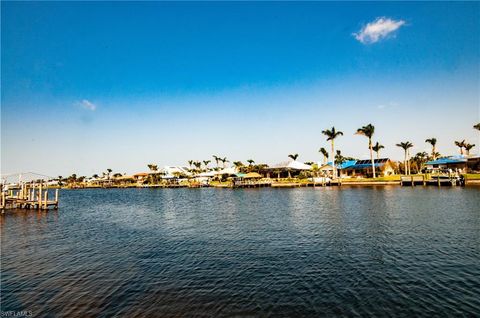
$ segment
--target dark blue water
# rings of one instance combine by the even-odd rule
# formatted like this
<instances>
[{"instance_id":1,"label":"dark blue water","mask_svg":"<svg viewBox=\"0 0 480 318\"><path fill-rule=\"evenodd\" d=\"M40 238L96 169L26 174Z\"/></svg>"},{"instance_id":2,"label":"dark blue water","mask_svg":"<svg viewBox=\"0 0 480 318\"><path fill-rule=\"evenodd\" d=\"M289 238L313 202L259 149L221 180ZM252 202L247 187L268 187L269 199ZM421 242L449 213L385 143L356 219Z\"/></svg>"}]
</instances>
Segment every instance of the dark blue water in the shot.
<instances>
[{"instance_id":1,"label":"dark blue water","mask_svg":"<svg viewBox=\"0 0 480 318\"><path fill-rule=\"evenodd\" d=\"M387 316L480 316L480 188L459 188L341 187L343 188L234 190L226 189L127 189L62 191L60 209L56 212L8 212L1 219L1 310L30 311L36 316L96 317L100 316L157 317L186 316L212 317Z\"/></svg>"}]
</instances>

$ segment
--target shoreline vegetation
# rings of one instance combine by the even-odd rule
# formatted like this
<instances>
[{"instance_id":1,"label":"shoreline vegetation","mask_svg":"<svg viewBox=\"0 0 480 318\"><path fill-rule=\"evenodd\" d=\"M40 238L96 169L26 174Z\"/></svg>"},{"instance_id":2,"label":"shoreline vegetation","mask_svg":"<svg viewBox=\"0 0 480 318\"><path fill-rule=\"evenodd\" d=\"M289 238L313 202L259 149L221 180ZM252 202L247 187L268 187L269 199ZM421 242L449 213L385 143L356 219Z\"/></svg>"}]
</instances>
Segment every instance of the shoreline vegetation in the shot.
<instances>
[{"instance_id":1,"label":"shoreline vegetation","mask_svg":"<svg viewBox=\"0 0 480 318\"><path fill-rule=\"evenodd\" d=\"M177 183L170 183L166 182L145 184L141 183L125 184L113 184L108 186L83 184L69 185L60 186L56 185L51 185L47 188L54 189L78 190L83 189L119 189L142 188L203 188L207 187L214 188L233 188L232 181L212 181L207 185L202 185L197 182L189 180L184 180ZM363 186L386 185L401 186L401 178L407 175L392 175L394 176L371 178L346 178L341 180L341 183L335 185L348 186ZM270 187L275 188L319 187L324 186L329 186L329 184L315 183L308 179L289 178L277 179L263 178L257 181L270 183ZM465 179L465 185L480 185L480 173L478 174L462 174ZM417 174L414 176L423 176L427 180L431 180L432 175L426 174Z\"/></svg>"},{"instance_id":2,"label":"shoreline vegetation","mask_svg":"<svg viewBox=\"0 0 480 318\"><path fill-rule=\"evenodd\" d=\"M476 146L464 140L452 142L459 150L459 155L445 156L438 152L437 139L433 137L425 139L425 143L431 148L431 152L419 152L412 156L410 150L414 145L409 141L400 142L394 145L404 151L403 161L395 161L388 158L381 157L380 153L385 147L375 138L375 126L368 124L357 129L351 134L366 137L365 144L369 151L369 159L359 159L341 154L343 150L335 148L335 141L345 133L333 127L321 131L327 144L318 150L321 160L314 162L301 162L297 153L288 154L289 161L269 166L263 163L256 163L254 159L249 159L244 163L240 161L231 161L222 156L212 155L212 160L188 160L184 166L166 166L160 169L156 163L147 164L148 172L141 172L131 175L114 172L110 168L100 174L95 174L90 177L73 175L66 178L61 177L26 181L33 184L41 183L50 188L76 189L93 188L173 188L186 187L193 188L210 187L225 188L276 187L280 188L287 187L347 185L369 185L432 184L438 179L438 185L445 181L453 185L480 184L480 155L471 155L470 151ZM480 123L473 125L473 130L480 131ZM2 177L2 186L7 184ZM19 182L26 182L18 177Z\"/></svg>"}]
</instances>

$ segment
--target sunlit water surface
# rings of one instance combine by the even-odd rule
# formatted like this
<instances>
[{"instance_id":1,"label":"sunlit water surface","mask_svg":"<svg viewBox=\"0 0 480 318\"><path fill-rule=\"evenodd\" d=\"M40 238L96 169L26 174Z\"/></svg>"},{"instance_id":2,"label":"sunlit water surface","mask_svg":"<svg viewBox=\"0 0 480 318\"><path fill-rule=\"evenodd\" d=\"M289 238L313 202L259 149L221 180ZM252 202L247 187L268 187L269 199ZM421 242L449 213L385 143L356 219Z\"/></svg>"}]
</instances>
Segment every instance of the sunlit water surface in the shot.
<instances>
[{"instance_id":1,"label":"sunlit water surface","mask_svg":"<svg viewBox=\"0 0 480 318\"><path fill-rule=\"evenodd\" d=\"M145 189L61 191L61 204L58 212L19 211L6 213L1 219L1 288L2 310L29 310L36 316L66 316L70 317L125 316L284 317L312 316L476 316L480 315L480 188L459 188L341 187L343 188L230 190L222 189Z\"/></svg>"}]
</instances>

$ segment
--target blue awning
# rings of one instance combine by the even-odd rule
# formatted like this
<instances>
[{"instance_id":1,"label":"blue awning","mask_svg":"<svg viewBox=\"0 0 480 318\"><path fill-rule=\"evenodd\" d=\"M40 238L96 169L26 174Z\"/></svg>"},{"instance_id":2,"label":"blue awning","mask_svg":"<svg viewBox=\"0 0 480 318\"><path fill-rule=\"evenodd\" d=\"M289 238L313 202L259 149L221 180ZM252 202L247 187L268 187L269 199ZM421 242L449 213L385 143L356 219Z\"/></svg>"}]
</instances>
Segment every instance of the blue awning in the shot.
<instances>
[{"instance_id":1,"label":"blue awning","mask_svg":"<svg viewBox=\"0 0 480 318\"><path fill-rule=\"evenodd\" d=\"M464 163L468 160L464 158L455 159L451 158L441 158L436 160L426 162L426 165L436 165L455 164L459 164Z\"/></svg>"}]
</instances>

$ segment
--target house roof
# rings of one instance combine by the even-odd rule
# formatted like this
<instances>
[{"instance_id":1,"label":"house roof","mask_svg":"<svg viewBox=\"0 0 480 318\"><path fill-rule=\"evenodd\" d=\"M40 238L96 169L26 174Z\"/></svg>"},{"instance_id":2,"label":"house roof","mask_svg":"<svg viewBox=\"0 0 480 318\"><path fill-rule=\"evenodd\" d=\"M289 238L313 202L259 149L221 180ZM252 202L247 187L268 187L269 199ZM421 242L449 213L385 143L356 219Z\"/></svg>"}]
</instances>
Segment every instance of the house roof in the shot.
<instances>
[{"instance_id":1,"label":"house roof","mask_svg":"<svg viewBox=\"0 0 480 318\"><path fill-rule=\"evenodd\" d=\"M372 167L371 161L370 163L355 164L344 169L350 169L354 170L367 169ZM378 163L374 163L374 166L377 168L384 166L384 164Z\"/></svg>"},{"instance_id":2,"label":"house roof","mask_svg":"<svg viewBox=\"0 0 480 318\"><path fill-rule=\"evenodd\" d=\"M364 160L358 160L356 161L352 164L347 165L347 166L342 168L342 169L355 170L367 169L372 167L372 162L369 158ZM388 158L382 158L378 159L374 159L374 164L375 168L380 168L390 161L390 159Z\"/></svg>"},{"instance_id":3,"label":"house roof","mask_svg":"<svg viewBox=\"0 0 480 318\"><path fill-rule=\"evenodd\" d=\"M294 160L295 161L291 161L287 166L289 168L299 170L310 170L311 168L311 166L301 162Z\"/></svg>"},{"instance_id":4,"label":"house roof","mask_svg":"<svg viewBox=\"0 0 480 318\"><path fill-rule=\"evenodd\" d=\"M339 165L338 166L339 169L346 169L354 165L359 161L356 160L348 160Z\"/></svg>"},{"instance_id":5,"label":"house roof","mask_svg":"<svg viewBox=\"0 0 480 318\"><path fill-rule=\"evenodd\" d=\"M253 172L249 172L251 173L248 173L242 177L247 179L250 178L262 178L262 174L261 176L259 173Z\"/></svg>"},{"instance_id":6,"label":"house roof","mask_svg":"<svg viewBox=\"0 0 480 318\"><path fill-rule=\"evenodd\" d=\"M337 166L336 165L337 169L346 169L356 164L357 160L348 160ZM332 166L332 162L330 161L325 165L321 167L321 170L327 170L326 167L327 166Z\"/></svg>"},{"instance_id":7,"label":"house roof","mask_svg":"<svg viewBox=\"0 0 480 318\"><path fill-rule=\"evenodd\" d=\"M165 167L161 169L161 172L166 174L169 175L174 175L172 174L178 173L187 175L191 175L191 173L189 172L187 167L177 166L163 166Z\"/></svg>"},{"instance_id":8,"label":"house roof","mask_svg":"<svg viewBox=\"0 0 480 318\"><path fill-rule=\"evenodd\" d=\"M386 163L391 159L387 158L380 158L378 159L374 159L374 164L384 164ZM371 159L367 159L363 160L359 160L355 163L358 164L371 164Z\"/></svg>"},{"instance_id":9,"label":"house roof","mask_svg":"<svg viewBox=\"0 0 480 318\"><path fill-rule=\"evenodd\" d=\"M123 176L117 177L114 179L119 180L133 180L134 178L134 176L125 175Z\"/></svg>"},{"instance_id":10,"label":"house roof","mask_svg":"<svg viewBox=\"0 0 480 318\"><path fill-rule=\"evenodd\" d=\"M208 172L203 172L198 174L197 177L212 177L216 174L214 172L210 171Z\"/></svg>"},{"instance_id":11,"label":"house roof","mask_svg":"<svg viewBox=\"0 0 480 318\"><path fill-rule=\"evenodd\" d=\"M279 163L272 166L268 169L285 169L304 170L310 170L311 168L311 166L301 162L300 161L292 160L293 161Z\"/></svg>"},{"instance_id":12,"label":"house roof","mask_svg":"<svg viewBox=\"0 0 480 318\"><path fill-rule=\"evenodd\" d=\"M446 158L440 158L436 160L426 162L426 165L432 165L451 164L457 164L464 163L468 160L466 158L460 157L450 157Z\"/></svg>"}]
</instances>

